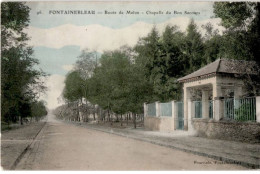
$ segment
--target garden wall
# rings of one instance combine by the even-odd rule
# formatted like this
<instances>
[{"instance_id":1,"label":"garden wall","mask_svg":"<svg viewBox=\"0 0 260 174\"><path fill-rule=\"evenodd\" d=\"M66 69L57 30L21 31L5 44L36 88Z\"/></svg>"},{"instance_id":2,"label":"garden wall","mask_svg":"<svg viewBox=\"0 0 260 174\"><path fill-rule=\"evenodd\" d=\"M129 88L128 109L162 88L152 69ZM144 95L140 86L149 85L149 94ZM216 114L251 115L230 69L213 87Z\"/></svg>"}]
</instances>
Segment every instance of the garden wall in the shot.
<instances>
[{"instance_id":1,"label":"garden wall","mask_svg":"<svg viewBox=\"0 0 260 174\"><path fill-rule=\"evenodd\" d=\"M238 141L252 143L260 143L260 123L250 122L245 122L225 121L219 121L200 119L193 119L193 126L196 131L198 136L212 138L228 140L234 141Z\"/></svg>"},{"instance_id":2,"label":"garden wall","mask_svg":"<svg viewBox=\"0 0 260 174\"><path fill-rule=\"evenodd\" d=\"M145 117L144 118L144 125L145 129L150 130L156 131L167 132L174 131L174 118L170 117L155 117L147 116Z\"/></svg>"}]
</instances>

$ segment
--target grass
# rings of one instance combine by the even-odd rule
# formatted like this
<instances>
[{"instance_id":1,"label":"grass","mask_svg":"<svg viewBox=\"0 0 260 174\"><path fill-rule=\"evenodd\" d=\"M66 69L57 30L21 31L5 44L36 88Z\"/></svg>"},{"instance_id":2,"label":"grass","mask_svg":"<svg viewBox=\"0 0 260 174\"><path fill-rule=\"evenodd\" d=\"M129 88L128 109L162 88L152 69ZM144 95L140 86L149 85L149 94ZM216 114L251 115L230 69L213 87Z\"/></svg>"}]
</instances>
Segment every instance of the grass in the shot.
<instances>
[{"instance_id":1,"label":"grass","mask_svg":"<svg viewBox=\"0 0 260 174\"><path fill-rule=\"evenodd\" d=\"M24 126L25 125L27 124L21 125L18 123L17 123L13 124L15 123L10 124L4 123L6 122L1 122L1 132L5 131L14 130L12 129L17 129Z\"/></svg>"}]
</instances>

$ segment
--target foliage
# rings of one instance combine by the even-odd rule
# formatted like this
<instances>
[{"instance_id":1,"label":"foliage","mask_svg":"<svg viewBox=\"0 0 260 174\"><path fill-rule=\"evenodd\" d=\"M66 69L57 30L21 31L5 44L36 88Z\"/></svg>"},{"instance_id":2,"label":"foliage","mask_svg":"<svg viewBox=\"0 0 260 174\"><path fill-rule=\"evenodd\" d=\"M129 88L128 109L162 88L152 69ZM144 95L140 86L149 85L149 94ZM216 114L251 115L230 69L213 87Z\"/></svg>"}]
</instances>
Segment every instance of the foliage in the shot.
<instances>
[{"instance_id":1,"label":"foliage","mask_svg":"<svg viewBox=\"0 0 260 174\"><path fill-rule=\"evenodd\" d=\"M185 38L184 47L182 50L184 54L184 58L186 66L185 69L186 67L187 74L191 73L199 69L205 62L203 59L204 49L204 45L201 34L198 31L197 26L192 19L191 21L187 28L187 34Z\"/></svg>"},{"instance_id":2,"label":"foliage","mask_svg":"<svg viewBox=\"0 0 260 174\"><path fill-rule=\"evenodd\" d=\"M213 8L214 8L214 12L216 16L216 17L220 17L222 20L222 25L227 28L234 28L241 27L243 28L247 26L247 23L248 19L252 17L252 9L248 3L242 2L231 2L233 3L227 2L215 2Z\"/></svg>"},{"instance_id":3,"label":"foliage","mask_svg":"<svg viewBox=\"0 0 260 174\"><path fill-rule=\"evenodd\" d=\"M46 103L43 101L36 101L37 102L33 102L31 105L31 113L32 117L36 119L38 121L45 116L46 116L48 112L46 108Z\"/></svg>"},{"instance_id":4,"label":"foliage","mask_svg":"<svg viewBox=\"0 0 260 174\"><path fill-rule=\"evenodd\" d=\"M86 89L84 89L85 87L83 79L81 77L79 72L77 71L73 71L68 74L67 75L65 81L65 87L63 91L63 96L67 101L72 102L76 101L82 98Z\"/></svg>"},{"instance_id":5,"label":"foliage","mask_svg":"<svg viewBox=\"0 0 260 174\"><path fill-rule=\"evenodd\" d=\"M19 118L30 117L32 113L31 111L32 103L36 101L39 97L40 93L46 90L42 80L47 75L41 70L36 70L35 66L39 64L39 61L33 57L33 49L27 46L26 41L30 40L22 30L29 25L29 13L30 9L22 2L3 2L1 5L1 50L2 54L1 59L1 104L2 121L8 122L17 122Z\"/></svg>"},{"instance_id":6,"label":"foliage","mask_svg":"<svg viewBox=\"0 0 260 174\"><path fill-rule=\"evenodd\" d=\"M147 37L141 38L137 44L134 49L137 53L136 60L136 64L140 66L140 68L144 73L146 83L150 86L152 86L151 91L150 97L147 98L147 102L149 101L162 100L168 100L171 95L172 88L171 84L175 83L176 79L172 78L172 74L178 70L172 71L174 68L178 68L179 49L174 44L174 40L176 28L174 27L167 26L164 33L162 37L160 37L158 32L155 27L150 32ZM175 61L175 64L172 63Z\"/></svg>"},{"instance_id":7,"label":"foliage","mask_svg":"<svg viewBox=\"0 0 260 174\"><path fill-rule=\"evenodd\" d=\"M222 42L222 54L227 58L234 59L247 60L251 60L255 61L258 67L260 66L260 58L259 60L260 52L260 39L259 35L260 29L260 19L259 21L260 13L260 2L231 2L233 3L225 2L215 2L214 5L214 12L216 16L222 18L222 25L227 29L221 38ZM250 81L250 83L246 83L248 89L252 89L252 94L256 95L260 93L260 74L259 70L257 75L253 75L249 73L245 74L243 71L243 68L240 69L241 77L245 79L245 83L246 82ZM234 68L238 69L239 65L234 65Z\"/></svg>"},{"instance_id":8,"label":"foliage","mask_svg":"<svg viewBox=\"0 0 260 174\"><path fill-rule=\"evenodd\" d=\"M182 86L177 81L177 79L195 71L219 58L226 58L258 61L259 53L259 3L240 2L238 3L216 2L214 5L214 14L222 19L222 25L227 28L222 35L219 31L214 29L212 24L208 23L201 27L206 31L206 35L202 35L194 21L195 20L191 20L185 32L179 31L177 26L166 26L163 32L159 33L154 25L153 29L144 37L139 39L136 45L132 48L125 46L116 50L104 52L98 61L95 52L84 50L76 63L75 71L68 75L65 83L64 96L70 101L78 100L83 97L92 103L117 114L121 114L129 112L140 113L143 111L143 103L147 102L151 103L155 101L167 102L171 100L181 100ZM255 78L251 77L252 85L254 85Z\"/></svg>"},{"instance_id":9,"label":"foliage","mask_svg":"<svg viewBox=\"0 0 260 174\"><path fill-rule=\"evenodd\" d=\"M204 48L203 38L198 31L194 21L191 21L186 33L179 32L177 26L167 26L160 36L155 26L146 37L140 39L133 49L129 47L125 46L117 50L104 52L99 60L95 65L95 53L84 50L76 63L75 70L67 75L63 94L65 99L70 102L76 101L83 97L92 103L97 104L104 109L107 109L117 114L123 114L128 112L139 113L143 113L143 102L153 102L158 100L165 102L173 99L177 100L181 100L181 84L177 83L177 79L200 67L207 60L202 60ZM209 55L213 57L208 60L213 60L216 56L214 52Z\"/></svg>"},{"instance_id":10,"label":"foliage","mask_svg":"<svg viewBox=\"0 0 260 174\"><path fill-rule=\"evenodd\" d=\"M76 69L80 74L81 77L85 80L89 78L93 75L94 70L97 65L97 53L95 52L89 52L88 49L86 49L82 51L76 62Z\"/></svg>"},{"instance_id":11,"label":"foliage","mask_svg":"<svg viewBox=\"0 0 260 174\"><path fill-rule=\"evenodd\" d=\"M240 121L255 121L256 119L256 114L255 116L256 110L255 112L255 107L252 107L251 104L247 103L243 104L239 107L240 108L235 109L235 120Z\"/></svg>"},{"instance_id":12,"label":"foliage","mask_svg":"<svg viewBox=\"0 0 260 174\"><path fill-rule=\"evenodd\" d=\"M97 93L91 95L90 99L94 101L104 109L109 109L116 113L121 114L126 112L126 106L128 102L129 88L132 86L129 83L129 77L130 79L132 74L130 67L130 63L129 59L125 53L117 50L116 51L106 52L103 54L100 60L100 67L97 68L93 77L92 81L95 81L99 83L99 87L95 92ZM92 89L96 87L97 86L92 86Z\"/></svg>"}]
</instances>

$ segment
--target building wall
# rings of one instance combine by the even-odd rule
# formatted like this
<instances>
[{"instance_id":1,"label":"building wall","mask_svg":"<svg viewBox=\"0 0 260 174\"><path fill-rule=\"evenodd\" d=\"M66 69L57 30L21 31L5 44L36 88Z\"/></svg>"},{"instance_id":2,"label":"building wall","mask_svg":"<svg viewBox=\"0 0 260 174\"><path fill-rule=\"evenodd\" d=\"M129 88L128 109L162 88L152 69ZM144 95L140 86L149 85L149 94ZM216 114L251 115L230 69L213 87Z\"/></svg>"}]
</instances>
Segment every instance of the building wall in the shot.
<instances>
[{"instance_id":1,"label":"building wall","mask_svg":"<svg viewBox=\"0 0 260 174\"><path fill-rule=\"evenodd\" d=\"M252 143L260 143L260 123L248 122L241 122L219 121L209 120L197 119L193 119L193 126L196 131L198 136L210 138L222 139L225 140L238 141Z\"/></svg>"},{"instance_id":2,"label":"building wall","mask_svg":"<svg viewBox=\"0 0 260 174\"><path fill-rule=\"evenodd\" d=\"M150 130L156 131L167 132L174 131L174 118L170 117L153 117L147 116L145 117L144 118L144 125L145 129Z\"/></svg>"}]
</instances>

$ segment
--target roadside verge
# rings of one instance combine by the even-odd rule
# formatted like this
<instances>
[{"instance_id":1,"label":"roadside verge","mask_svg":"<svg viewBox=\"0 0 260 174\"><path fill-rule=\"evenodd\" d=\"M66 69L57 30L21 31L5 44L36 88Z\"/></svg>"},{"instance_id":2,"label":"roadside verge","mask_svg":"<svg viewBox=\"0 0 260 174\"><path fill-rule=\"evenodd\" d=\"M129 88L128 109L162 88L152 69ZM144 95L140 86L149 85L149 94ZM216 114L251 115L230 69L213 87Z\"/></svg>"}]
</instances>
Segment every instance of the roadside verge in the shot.
<instances>
[{"instance_id":1,"label":"roadside verge","mask_svg":"<svg viewBox=\"0 0 260 174\"><path fill-rule=\"evenodd\" d=\"M40 122L32 123L29 125L16 129L4 132L1 133L1 165L4 170L14 170L17 165L24 155L28 150L30 146L31 145L46 123L46 121L42 121Z\"/></svg>"}]
</instances>

